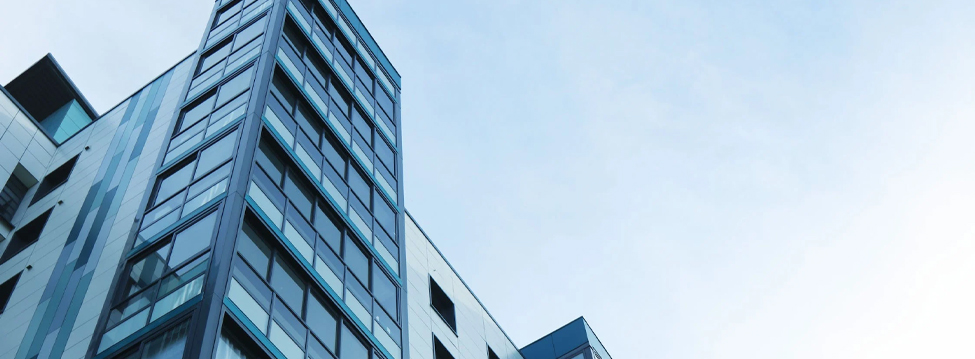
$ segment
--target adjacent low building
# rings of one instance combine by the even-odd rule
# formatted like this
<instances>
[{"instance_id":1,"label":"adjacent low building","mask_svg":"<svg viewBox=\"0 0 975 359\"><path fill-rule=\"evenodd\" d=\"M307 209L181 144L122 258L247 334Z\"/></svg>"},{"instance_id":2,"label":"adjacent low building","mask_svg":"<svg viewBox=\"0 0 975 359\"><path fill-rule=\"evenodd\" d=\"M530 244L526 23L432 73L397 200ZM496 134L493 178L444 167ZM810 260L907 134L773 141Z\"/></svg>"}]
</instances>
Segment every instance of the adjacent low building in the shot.
<instances>
[{"instance_id":1,"label":"adjacent low building","mask_svg":"<svg viewBox=\"0 0 975 359\"><path fill-rule=\"evenodd\" d=\"M97 113L51 55L44 57L0 90L0 301L0 358L57 358L496 359L612 359L582 318L519 350L406 211L403 196L400 76L345 0L218 0L197 51L104 114Z\"/></svg>"}]
</instances>

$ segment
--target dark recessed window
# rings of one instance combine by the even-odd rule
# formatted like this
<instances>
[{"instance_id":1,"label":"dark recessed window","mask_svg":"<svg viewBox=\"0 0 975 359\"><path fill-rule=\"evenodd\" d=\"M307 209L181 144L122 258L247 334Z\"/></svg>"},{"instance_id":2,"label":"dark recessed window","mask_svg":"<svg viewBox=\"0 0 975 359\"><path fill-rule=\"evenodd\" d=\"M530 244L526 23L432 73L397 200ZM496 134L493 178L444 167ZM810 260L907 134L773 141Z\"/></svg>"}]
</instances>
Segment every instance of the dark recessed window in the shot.
<instances>
[{"instance_id":1,"label":"dark recessed window","mask_svg":"<svg viewBox=\"0 0 975 359\"><path fill-rule=\"evenodd\" d=\"M0 258L0 264L2 264L37 241L53 209L50 209L19 229L12 237L7 247Z\"/></svg>"},{"instance_id":2,"label":"dark recessed window","mask_svg":"<svg viewBox=\"0 0 975 359\"><path fill-rule=\"evenodd\" d=\"M430 277L430 285L431 289L430 293L431 297L431 305L451 329L456 333L456 325L454 304L452 301L438 284Z\"/></svg>"},{"instance_id":3,"label":"dark recessed window","mask_svg":"<svg viewBox=\"0 0 975 359\"><path fill-rule=\"evenodd\" d=\"M454 357L447 349L438 338L434 337L434 359L454 359Z\"/></svg>"},{"instance_id":4,"label":"dark recessed window","mask_svg":"<svg viewBox=\"0 0 975 359\"><path fill-rule=\"evenodd\" d=\"M40 184L37 191L32 199L31 204L35 203L46 196L65 183L66 183L78 158L77 156L66 162L46 176L45 177Z\"/></svg>"},{"instance_id":5,"label":"dark recessed window","mask_svg":"<svg viewBox=\"0 0 975 359\"><path fill-rule=\"evenodd\" d=\"M19 163L17 167L10 176L0 193L0 218L8 224L12 224L12 219L23 200L30 186L37 182ZM22 177L29 177L32 181L28 184Z\"/></svg>"},{"instance_id":6,"label":"dark recessed window","mask_svg":"<svg viewBox=\"0 0 975 359\"><path fill-rule=\"evenodd\" d=\"M498 355L489 347L488 348L488 359L500 359Z\"/></svg>"},{"instance_id":7,"label":"dark recessed window","mask_svg":"<svg viewBox=\"0 0 975 359\"><path fill-rule=\"evenodd\" d=\"M14 276L1 284L0 285L0 315L4 312L7 305L12 295L14 288L15 288L21 274L19 273Z\"/></svg>"}]
</instances>

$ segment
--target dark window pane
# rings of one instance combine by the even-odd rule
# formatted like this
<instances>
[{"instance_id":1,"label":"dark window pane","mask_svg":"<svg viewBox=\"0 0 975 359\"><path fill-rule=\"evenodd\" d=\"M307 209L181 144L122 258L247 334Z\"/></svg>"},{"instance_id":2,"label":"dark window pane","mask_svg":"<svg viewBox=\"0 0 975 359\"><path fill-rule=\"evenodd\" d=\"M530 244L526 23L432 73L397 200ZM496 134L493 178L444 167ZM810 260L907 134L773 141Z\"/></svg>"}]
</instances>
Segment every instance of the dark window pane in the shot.
<instances>
[{"instance_id":1,"label":"dark window pane","mask_svg":"<svg viewBox=\"0 0 975 359\"><path fill-rule=\"evenodd\" d=\"M235 42L235 49L239 49L243 45L249 42L260 35L263 34L266 27L268 17L266 16L250 25L246 28L238 33Z\"/></svg>"},{"instance_id":2,"label":"dark window pane","mask_svg":"<svg viewBox=\"0 0 975 359\"><path fill-rule=\"evenodd\" d=\"M307 347L308 357L310 359L334 359L334 356L327 350L326 350L324 345L316 339L310 339Z\"/></svg>"},{"instance_id":3,"label":"dark window pane","mask_svg":"<svg viewBox=\"0 0 975 359\"><path fill-rule=\"evenodd\" d=\"M315 227L318 232L324 239L326 243L336 251L340 251L341 239L341 232L334 218L326 213L325 210L331 212L331 209L327 209L323 210L320 206L316 210L314 224L315 222Z\"/></svg>"},{"instance_id":4,"label":"dark window pane","mask_svg":"<svg viewBox=\"0 0 975 359\"><path fill-rule=\"evenodd\" d=\"M364 178L364 177L353 165L353 168L350 168L348 176L348 183L354 192L364 203L368 205L370 197L371 188Z\"/></svg>"},{"instance_id":5,"label":"dark window pane","mask_svg":"<svg viewBox=\"0 0 975 359\"><path fill-rule=\"evenodd\" d=\"M223 60L229 55L231 48L230 41L225 41L217 46L207 53L202 56L201 58L199 67L196 73L198 74L206 71Z\"/></svg>"},{"instance_id":6,"label":"dark window pane","mask_svg":"<svg viewBox=\"0 0 975 359\"><path fill-rule=\"evenodd\" d=\"M297 99L297 91L291 81L284 73L279 70L275 72L272 82L272 87L271 89L272 95L276 97L290 115L294 110Z\"/></svg>"},{"instance_id":7,"label":"dark window pane","mask_svg":"<svg viewBox=\"0 0 975 359\"><path fill-rule=\"evenodd\" d=\"M166 272L170 269L166 264L171 247L169 242L150 253L140 260L132 265L120 292L123 299L145 288L160 278Z\"/></svg>"},{"instance_id":8,"label":"dark window pane","mask_svg":"<svg viewBox=\"0 0 975 359\"><path fill-rule=\"evenodd\" d=\"M206 149L202 151L196 173L195 178L199 178L212 170L232 157L236 146L236 131L226 136Z\"/></svg>"},{"instance_id":9,"label":"dark window pane","mask_svg":"<svg viewBox=\"0 0 975 359\"><path fill-rule=\"evenodd\" d=\"M434 337L434 359L454 359L453 355L450 353L438 338Z\"/></svg>"},{"instance_id":10,"label":"dark window pane","mask_svg":"<svg viewBox=\"0 0 975 359\"><path fill-rule=\"evenodd\" d=\"M395 285L379 267L374 265L373 271L372 292L375 299L394 317L397 316L397 289Z\"/></svg>"},{"instance_id":11,"label":"dark window pane","mask_svg":"<svg viewBox=\"0 0 975 359\"><path fill-rule=\"evenodd\" d=\"M53 209L50 209L37 217L14 233L2 255L0 258L0 264L5 262L37 241Z\"/></svg>"},{"instance_id":12,"label":"dark window pane","mask_svg":"<svg viewBox=\"0 0 975 359\"><path fill-rule=\"evenodd\" d=\"M29 186L23 182L17 174L18 170L15 170L10 176L0 194L0 219L10 224L12 219L29 189ZM18 168L22 167L18 164Z\"/></svg>"},{"instance_id":13,"label":"dark window pane","mask_svg":"<svg viewBox=\"0 0 975 359\"><path fill-rule=\"evenodd\" d=\"M351 237L346 237L345 250L343 258L350 271L356 275L362 283L368 283L370 263L369 257L366 255L364 250L359 247Z\"/></svg>"},{"instance_id":14,"label":"dark window pane","mask_svg":"<svg viewBox=\"0 0 975 359\"><path fill-rule=\"evenodd\" d=\"M209 247L216 222L217 217L216 213L211 213L191 226L181 232L175 237L173 247L173 252L169 260L170 267L174 267L192 256Z\"/></svg>"},{"instance_id":15,"label":"dark window pane","mask_svg":"<svg viewBox=\"0 0 975 359\"><path fill-rule=\"evenodd\" d=\"M235 97L249 88L251 85L255 69L252 65L252 67L239 74L234 78L223 85L221 87L218 93L216 105L218 107Z\"/></svg>"},{"instance_id":16,"label":"dark window pane","mask_svg":"<svg viewBox=\"0 0 975 359\"><path fill-rule=\"evenodd\" d=\"M376 199L373 212L377 221L388 233L395 234L396 232L396 215L392 208L378 195Z\"/></svg>"},{"instance_id":17,"label":"dark window pane","mask_svg":"<svg viewBox=\"0 0 975 359\"><path fill-rule=\"evenodd\" d=\"M305 343L306 330L299 319L287 308L279 301L275 305L273 312L274 321L290 336L298 343Z\"/></svg>"},{"instance_id":18,"label":"dark window pane","mask_svg":"<svg viewBox=\"0 0 975 359\"><path fill-rule=\"evenodd\" d=\"M340 359L369 359L369 351L362 341L357 335L353 333L347 324L343 322L341 338Z\"/></svg>"},{"instance_id":19,"label":"dark window pane","mask_svg":"<svg viewBox=\"0 0 975 359\"><path fill-rule=\"evenodd\" d=\"M302 312L303 307L304 289L304 285L296 273L289 265L285 263L279 258L275 258L274 265L271 277L271 286L279 296L281 296L288 305L297 312Z\"/></svg>"},{"instance_id":20,"label":"dark window pane","mask_svg":"<svg viewBox=\"0 0 975 359\"><path fill-rule=\"evenodd\" d=\"M377 156L385 165L391 172L395 172L395 155L391 147L383 140L376 140L374 146L375 152Z\"/></svg>"},{"instance_id":21,"label":"dark window pane","mask_svg":"<svg viewBox=\"0 0 975 359\"><path fill-rule=\"evenodd\" d=\"M337 328L338 322L336 318L335 310L328 304L322 304L329 302L320 300L318 296L311 295L309 299L306 317L306 321L312 331L324 344L328 349L334 351L335 349Z\"/></svg>"},{"instance_id":22,"label":"dark window pane","mask_svg":"<svg viewBox=\"0 0 975 359\"><path fill-rule=\"evenodd\" d=\"M302 101L298 106L297 111L295 115L295 119L299 126L304 130L307 135L313 142L316 147L318 147L321 140L322 132L322 122L312 109Z\"/></svg>"},{"instance_id":23,"label":"dark window pane","mask_svg":"<svg viewBox=\"0 0 975 359\"><path fill-rule=\"evenodd\" d=\"M213 26L215 27L225 22L240 12L243 3L239 1L231 5L228 6L219 12L214 21Z\"/></svg>"},{"instance_id":24,"label":"dark window pane","mask_svg":"<svg viewBox=\"0 0 975 359\"><path fill-rule=\"evenodd\" d=\"M308 186L302 178L295 178L298 176L293 172L289 172L287 176L284 190L286 195L305 218L311 218L315 195L314 193L310 191Z\"/></svg>"},{"instance_id":25,"label":"dark window pane","mask_svg":"<svg viewBox=\"0 0 975 359\"><path fill-rule=\"evenodd\" d=\"M454 306L452 301L438 284L430 277L431 297L431 305L442 318L448 326L456 332L456 326Z\"/></svg>"},{"instance_id":26,"label":"dark window pane","mask_svg":"<svg viewBox=\"0 0 975 359\"><path fill-rule=\"evenodd\" d=\"M343 146L330 136L325 136L326 141L323 142L321 147L323 154L326 159L336 172L338 172L343 178L345 173L345 164L346 162L344 154L343 156L344 151L336 150Z\"/></svg>"},{"instance_id":27,"label":"dark window pane","mask_svg":"<svg viewBox=\"0 0 975 359\"><path fill-rule=\"evenodd\" d=\"M59 167L44 177L33 197L31 204L35 203L39 200L46 196L65 183L66 183L78 158L77 156L67 161Z\"/></svg>"},{"instance_id":28,"label":"dark window pane","mask_svg":"<svg viewBox=\"0 0 975 359\"><path fill-rule=\"evenodd\" d=\"M271 144L268 140L264 140L260 143L257 157L257 162L260 166L268 175L275 184L280 184L284 175L284 166L283 155L276 144Z\"/></svg>"},{"instance_id":29,"label":"dark window pane","mask_svg":"<svg viewBox=\"0 0 975 359\"><path fill-rule=\"evenodd\" d=\"M179 165L175 171L170 171L170 173L161 179L157 187L155 198L152 204L154 206L164 200L183 189L190 183L195 165L195 161L192 161Z\"/></svg>"},{"instance_id":30,"label":"dark window pane","mask_svg":"<svg viewBox=\"0 0 975 359\"><path fill-rule=\"evenodd\" d=\"M235 261L233 265L233 275L244 288L249 293L258 301L265 310L269 310L271 303L272 294L271 290L258 276L253 270L239 261ZM267 275L262 273L262 277Z\"/></svg>"},{"instance_id":31,"label":"dark window pane","mask_svg":"<svg viewBox=\"0 0 975 359\"><path fill-rule=\"evenodd\" d=\"M293 47L293 48L300 57L304 52L307 46L307 42L304 36L295 24L289 19L286 23L283 32L283 36L287 43Z\"/></svg>"},{"instance_id":32,"label":"dark window pane","mask_svg":"<svg viewBox=\"0 0 975 359\"><path fill-rule=\"evenodd\" d=\"M346 93L344 89L340 89L335 86L335 81L329 82L329 93L331 98L335 104L337 108L339 108L342 114L347 117L349 114L349 106L351 100Z\"/></svg>"},{"instance_id":33,"label":"dark window pane","mask_svg":"<svg viewBox=\"0 0 975 359\"><path fill-rule=\"evenodd\" d=\"M184 111L183 117L181 121L180 126L177 132L181 132L190 126L198 122L207 116L211 111L215 102L215 97L212 93L203 99L198 101L188 109Z\"/></svg>"},{"instance_id":34,"label":"dark window pane","mask_svg":"<svg viewBox=\"0 0 975 359\"><path fill-rule=\"evenodd\" d=\"M188 329L188 322L184 322L154 339L146 344L146 350L144 359L178 359L182 358Z\"/></svg>"},{"instance_id":35,"label":"dark window pane","mask_svg":"<svg viewBox=\"0 0 975 359\"><path fill-rule=\"evenodd\" d=\"M267 278L271 255L271 250L260 235L254 229L250 224L245 222L241 234L241 239L238 245L238 251L241 255L258 273L263 278ZM256 220L252 217L248 216L246 220L252 221Z\"/></svg>"},{"instance_id":36,"label":"dark window pane","mask_svg":"<svg viewBox=\"0 0 975 359\"><path fill-rule=\"evenodd\" d=\"M382 111L384 111L391 119L394 115L393 113L394 109L394 106L392 101L385 91L376 91L376 101Z\"/></svg>"},{"instance_id":37,"label":"dark window pane","mask_svg":"<svg viewBox=\"0 0 975 359\"><path fill-rule=\"evenodd\" d=\"M20 277L21 273L18 273L11 278L0 284L0 315L4 312L7 305L18 282ZM333 330L333 339L334 337L334 328ZM334 322L334 317L331 318ZM333 340L333 346L334 344L334 338Z\"/></svg>"}]
</instances>

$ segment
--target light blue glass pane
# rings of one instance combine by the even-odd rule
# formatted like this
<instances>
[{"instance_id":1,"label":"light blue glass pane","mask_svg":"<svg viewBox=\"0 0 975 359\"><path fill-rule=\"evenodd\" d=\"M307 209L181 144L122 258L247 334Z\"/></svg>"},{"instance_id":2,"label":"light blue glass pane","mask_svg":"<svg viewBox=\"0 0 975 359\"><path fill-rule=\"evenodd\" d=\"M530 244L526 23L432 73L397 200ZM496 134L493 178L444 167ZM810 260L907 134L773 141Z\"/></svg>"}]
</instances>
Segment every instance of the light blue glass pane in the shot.
<instances>
[{"instance_id":1,"label":"light blue glass pane","mask_svg":"<svg viewBox=\"0 0 975 359\"><path fill-rule=\"evenodd\" d=\"M251 10L245 10L245 15L243 16L242 23L246 23L264 10L270 7L272 1L264 1L264 2Z\"/></svg>"},{"instance_id":2,"label":"light blue glass pane","mask_svg":"<svg viewBox=\"0 0 975 359\"><path fill-rule=\"evenodd\" d=\"M303 77L302 73L298 70L296 66L291 60L283 51L280 47L276 53L276 58L282 65L288 73L298 83L303 83Z\"/></svg>"},{"instance_id":3,"label":"light blue glass pane","mask_svg":"<svg viewBox=\"0 0 975 359\"><path fill-rule=\"evenodd\" d=\"M284 354L287 359L304 359L304 353L299 345L294 342L276 322L272 321L271 324L271 329L269 335L269 339L276 348Z\"/></svg>"},{"instance_id":4,"label":"light blue glass pane","mask_svg":"<svg viewBox=\"0 0 975 359\"><path fill-rule=\"evenodd\" d=\"M148 309L144 309L144 310L128 319L104 334L98 350L100 352L115 344L145 326L149 313Z\"/></svg>"},{"instance_id":5,"label":"light blue glass pane","mask_svg":"<svg viewBox=\"0 0 975 359\"><path fill-rule=\"evenodd\" d=\"M347 213L348 203L346 198L344 198L342 194L335 186L327 176L323 176L321 183L333 201L336 203L343 213Z\"/></svg>"},{"instance_id":6,"label":"light blue glass pane","mask_svg":"<svg viewBox=\"0 0 975 359\"><path fill-rule=\"evenodd\" d=\"M346 73L344 68L340 65L333 65L333 69L335 69L340 78L343 82L349 88L354 88L350 75ZM334 61L338 61L337 59Z\"/></svg>"},{"instance_id":7,"label":"light blue glass pane","mask_svg":"<svg viewBox=\"0 0 975 359\"><path fill-rule=\"evenodd\" d=\"M319 0L320 4L321 3L328 13L333 19L336 18L337 14L336 10L329 0Z\"/></svg>"},{"instance_id":8,"label":"light blue glass pane","mask_svg":"<svg viewBox=\"0 0 975 359\"><path fill-rule=\"evenodd\" d=\"M295 146L295 150L296 154L299 159L311 172L313 176L317 181L321 181L322 173L320 166L318 166L302 146L300 143Z\"/></svg>"},{"instance_id":9,"label":"light blue glass pane","mask_svg":"<svg viewBox=\"0 0 975 359\"><path fill-rule=\"evenodd\" d=\"M150 321L154 321L164 315L181 305L185 303L195 296L199 295L202 290L204 280L204 276L201 276L161 299L154 305L152 317Z\"/></svg>"},{"instance_id":10,"label":"light blue glass pane","mask_svg":"<svg viewBox=\"0 0 975 359\"><path fill-rule=\"evenodd\" d=\"M236 133L231 133L208 147L201 153L199 163L194 177L198 178L212 170L218 165L223 163L231 158L234 152L236 145Z\"/></svg>"},{"instance_id":11,"label":"light blue glass pane","mask_svg":"<svg viewBox=\"0 0 975 359\"><path fill-rule=\"evenodd\" d=\"M354 34L351 28L345 20L346 19L339 17L336 22L342 32L346 37L349 42L352 46L356 46L357 42L357 38Z\"/></svg>"},{"instance_id":12,"label":"light blue glass pane","mask_svg":"<svg viewBox=\"0 0 975 359\"><path fill-rule=\"evenodd\" d=\"M376 121L373 122L377 123L381 131L390 142L395 145L396 143L396 139L395 135L387 126L384 121L380 120Z\"/></svg>"},{"instance_id":13,"label":"light blue glass pane","mask_svg":"<svg viewBox=\"0 0 975 359\"><path fill-rule=\"evenodd\" d=\"M273 203L259 187L253 182L251 182L247 194L270 219L275 226L281 228L283 220L283 215L273 204Z\"/></svg>"},{"instance_id":14,"label":"light blue glass pane","mask_svg":"<svg viewBox=\"0 0 975 359\"><path fill-rule=\"evenodd\" d=\"M267 313L253 297L238 283L236 279L232 279L228 293L228 297L241 311L246 317L258 327L261 332L266 334L269 317Z\"/></svg>"},{"instance_id":15,"label":"light blue glass pane","mask_svg":"<svg viewBox=\"0 0 975 359\"><path fill-rule=\"evenodd\" d=\"M381 345L387 349L386 351L391 355L392 355L392 359L400 359L401 348L396 344L386 331L382 330L374 330L374 335ZM381 328L378 322L374 323L374 328Z\"/></svg>"},{"instance_id":16,"label":"light blue glass pane","mask_svg":"<svg viewBox=\"0 0 975 359\"><path fill-rule=\"evenodd\" d=\"M303 17L300 11L295 7L294 3L288 2L287 9L302 30L306 35L311 33L311 27L307 20Z\"/></svg>"},{"instance_id":17,"label":"light blue glass pane","mask_svg":"<svg viewBox=\"0 0 975 359\"><path fill-rule=\"evenodd\" d=\"M176 147L170 150L165 159L164 163L169 163L175 159L180 157L192 148L197 145L204 140L204 134L205 133L201 132L194 136L190 139Z\"/></svg>"},{"instance_id":18,"label":"light blue glass pane","mask_svg":"<svg viewBox=\"0 0 975 359\"><path fill-rule=\"evenodd\" d=\"M246 107L241 107L234 112L240 112L238 113L231 114L213 123L207 128L205 138L208 139L221 131L226 128L231 124L243 118L246 111Z\"/></svg>"},{"instance_id":19,"label":"light blue glass pane","mask_svg":"<svg viewBox=\"0 0 975 359\"><path fill-rule=\"evenodd\" d=\"M314 259L314 251L311 247L289 221L285 221L283 232L287 240L296 248L300 255L306 259L309 263L313 263Z\"/></svg>"},{"instance_id":20,"label":"light blue glass pane","mask_svg":"<svg viewBox=\"0 0 975 359\"><path fill-rule=\"evenodd\" d=\"M365 109L370 118L375 118L375 111L374 107L360 90L357 86L354 91L356 97Z\"/></svg>"},{"instance_id":21,"label":"light blue glass pane","mask_svg":"<svg viewBox=\"0 0 975 359\"><path fill-rule=\"evenodd\" d=\"M316 256L316 261L314 265L314 268L319 275L323 278L328 286L336 293L343 293L343 284L341 280L324 261L320 256Z\"/></svg>"},{"instance_id":22,"label":"light blue glass pane","mask_svg":"<svg viewBox=\"0 0 975 359\"><path fill-rule=\"evenodd\" d=\"M327 118L329 123L332 127L338 134L345 143L348 144L351 142L351 136L349 132L343 127L341 121L339 121L337 117L330 111Z\"/></svg>"},{"instance_id":23,"label":"light blue glass pane","mask_svg":"<svg viewBox=\"0 0 975 359\"><path fill-rule=\"evenodd\" d=\"M228 73L232 72L240 68L247 63L257 57L260 53L261 47L257 46L249 50L238 58L234 60L228 65L227 70Z\"/></svg>"},{"instance_id":24,"label":"light blue glass pane","mask_svg":"<svg viewBox=\"0 0 975 359\"><path fill-rule=\"evenodd\" d=\"M174 211L162 219L154 223L140 232L136 245L137 246L153 237L159 233L164 229L174 223L179 217L179 211Z\"/></svg>"},{"instance_id":25,"label":"light blue glass pane","mask_svg":"<svg viewBox=\"0 0 975 359\"><path fill-rule=\"evenodd\" d=\"M151 224L175 210L182 204L185 193L179 193L160 205L144 216L144 224Z\"/></svg>"},{"instance_id":26,"label":"light blue glass pane","mask_svg":"<svg viewBox=\"0 0 975 359\"><path fill-rule=\"evenodd\" d=\"M224 179L195 197L185 203L182 216L186 216L226 191L229 179Z\"/></svg>"},{"instance_id":27,"label":"light blue glass pane","mask_svg":"<svg viewBox=\"0 0 975 359\"><path fill-rule=\"evenodd\" d=\"M397 203L396 191L391 186L385 179L382 174L376 173L374 177L377 181L380 186L385 192L388 198L395 204Z\"/></svg>"},{"instance_id":28,"label":"light blue glass pane","mask_svg":"<svg viewBox=\"0 0 975 359\"><path fill-rule=\"evenodd\" d=\"M277 115L272 111L270 107L266 107L264 114L264 118L267 123L274 129L281 138L286 145L290 147L293 146L294 140L294 136L289 131L287 127L282 123Z\"/></svg>"},{"instance_id":29,"label":"light blue glass pane","mask_svg":"<svg viewBox=\"0 0 975 359\"><path fill-rule=\"evenodd\" d=\"M360 41L357 46L358 53L360 54L362 59L367 63L367 67L375 73L375 62L372 57L372 56L368 51L363 45Z\"/></svg>"},{"instance_id":30,"label":"light blue glass pane","mask_svg":"<svg viewBox=\"0 0 975 359\"><path fill-rule=\"evenodd\" d=\"M210 71L215 71L215 73L209 77L206 78L190 90L187 99L193 98L194 97L208 89L223 77L219 75L222 73L223 69L219 67L216 67ZM198 80L203 79L206 74L197 79Z\"/></svg>"},{"instance_id":31,"label":"light blue glass pane","mask_svg":"<svg viewBox=\"0 0 975 359\"><path fill-rule=\"evenodd\" d=\"M382 85L390 95L390 97L395 98L395 92L392 85L391 86L391 82L385 74L377 70L376 72L377 76L377 77Z\"/></svg>"},{"instance_id":32,"label":"light blue glass pane","mask_svg":"<svg viewBox=\"0 0 975 359\"><path fill-rule=\"evenodd\" d=\"M372 160L368 158L359 145L355 142L353 142L352 145L353 152L362 165L366 168L368 173L373 173L374 169Z\"/></svg>"},{"instance_id":33,"label":"light blue glass pane","mask_svg":"<svg viewBox=\"0 0 975 359\"><path fill-rule=\"evenodd\" d=\"M373 244L377 251L385 262L390 266L395 275L399 275L399 266L398 262L395 258L386 247L380 239L374 238Z\"/></svg>"},{"instance_id":34,"label":"light blue glass pane","mask_svg":"<svg viewBox=\"0 0 975 359\"><path fill-rule=\"evenodd\" d=\"M323 100L309 83L305 83L303 87L303 91L311 100L319 114L323 117L325 117L327 112L327 103Z\"/></svg>"},{"instance_id":35,"label":"light blue glass pane","mask_svg":"<svg viewBox=\"0 0 975 359\"><path fill-rule=\"evenodd\" d=\"M345 300L344 300L353 313L365 326L369 327L372 322L371 316L369 312L360 302L353 294L351 291L347 290L345 292ZM371 327L369 330L371 331Z\"/></svg>"},{"instance_id":36,"label":"light blue glass pane","mask_svg":"<svg viewBox=\"0 0 975 359\"><path fill-rule=\"evenodd\" d=\"M326 60L330 64L333 59L332 53L319 36L318 34L313 34L312 41L315 46L319 51L319 52Z\"/></svg>"},{"instance_id":37,"label":"light blue glass pane","mask_svg":"<svg viewBox=\"0 0 975 359\"><path fill-rule=\"evenodd\" d=\"M349 211L350 218L355 226L361 233L365 235L366 238L372 238L372 231L370 226L364 222L364 220L359 216L354 208Z\"/></svg>"}]
</instances>

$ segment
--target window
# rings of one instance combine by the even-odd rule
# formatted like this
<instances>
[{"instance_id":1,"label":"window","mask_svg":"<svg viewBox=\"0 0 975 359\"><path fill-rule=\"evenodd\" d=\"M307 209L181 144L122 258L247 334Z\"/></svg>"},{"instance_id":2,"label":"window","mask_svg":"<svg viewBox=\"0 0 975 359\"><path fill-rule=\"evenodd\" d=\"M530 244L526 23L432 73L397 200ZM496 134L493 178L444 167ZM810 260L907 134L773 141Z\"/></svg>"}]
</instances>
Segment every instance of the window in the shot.
<instances>
[{"instance_id":1,"label":"window","mask_svg":"<svg viewBox=\"0 0 975 359\"><path fill-rule=\"evenodd\" d=\"M340 359L369 359L369 351L358 336L352 332L348 325L344 323L341 338Z\"/></svg>"},{"instance_id":2,"label":"window","mask_svg":"<svg viewBox=\"0 0 975 359\"><path fill-rule=\"evenodd\" d=\"M23 200L28 190L37 180L19 163L11 174L5 185L0 193L0 218L8 224L12 224L12 219Z\"/></svg>"},{"instance_id":3,"label":"window","mask_svg":"<svg viewBox=\"0 0 975 359\"><path fill-rule=\"evenodd\" d=\"M454 357L436 336L434 336L434 354L433 359L454 359Z\"/></svg>"},{"instance_id":4,"label":"window","mask_svg":"<svg viewBox=\"0 0 975 359\"><path fill-rule=\"evenodd\" d=\"M226 192L233 165L232 160L238 132L231 132L205 149L190 156L160 175L154 189L148 212L143 216L141 230L136 240L136 247L154 238L182 218L192 215L219 196Z\"/></svg>"},{"instance_id":5,"label":"window","mask_svg":"<svg viewBox=\"0 0 975 359\"><path fill-rule=\"evenodd\" d=\"M175 359L182 358L185 347L186 337L188 329L188 322L183 322L147 341L138 344L134 347L117 358L134 359Z\"/></svg>"},{"instance_id":6,"label":"window","mask_svg":"<svg viewBox=\"0 0 975 359\"><path fill-rule=\"evenodd\" d=\"M431 305L434 309L451 329L456 333L456 326L454 304L441 287L431 277L430 282L431 292L430 290L431 300Z\"/></svg>"},{"instance_id":7,"label":"window","mask_svg":"<svg viewBox=\"0 0 975 359\"><path fill-rule=\"evenodd\" d=\"M247 334L234 323L225 317L224 322L224 326L217 344L213 358L220 359L247 359L268 358L259 349L255 348L256 345L249 340Z\"/></svg>"},{"instance_id":8,"label":"window","mask_svg":"<svg viewBox=\"0 0 975 359\"><path fill-rule=\"evenodd\" d=\"M488 359L500 359L498 355L489 347L487 348L488 354Z\"/></svg>"},{"instance_id":9,"label":"window","mask_svg":"<svg viewBox=\"0 0 975 359\"><path fill-rule=\"evenodd\" d=\"M69 176L78 158L77 156L69 160L47 175L42 181L30 204L35 203L49 194L62 185L67 182Z\"/></svg>"},{"instance_id":10,"label":"window","mask_svg":"<svg viewBox=\"0 0 975 359\"><path fill-rule=\"evenodd\" d=\"M0 315L5 311L6 307L19 280L21 273L17 274L0 285Z\"/></svg>"},{"instance_id":11,"label":"window","mask_svg":"<svg viewBox=\"0 0 975 359\"><path fill-rule=\"evenodd\" d=\"M52 208L37 217L29 223L20 228L12 237L9 242L0 259L0 264L4 263L37 241L53 209Z\"/></svg>"},{"instance_id":12,"label":"window","mask_svg":"<svg viewBox=\"0 0 975 359\"><path fill-rule=\"evenodd\" d=\"M208 250L216 227L217 213L211 213L172 236L154 243L153 248L144 251L129 261L115 296L114 307L109 311L105 334L100 341L99 352L117 343L148 324L161 318L202 293L204 283L209 262Z\"/></svg>"},{"instance_id":13,"label":"window","mask_svg":"<svg viewBox=\"0 0 975 359\"><path fill-rule=\"evenodd\" d=\"M373 294L377 302L394 318L397 316L397 288L390 278L382 271L378 265L374 264L372 275L373 277L372 282Z\"/></svg>"}]
</instances>

